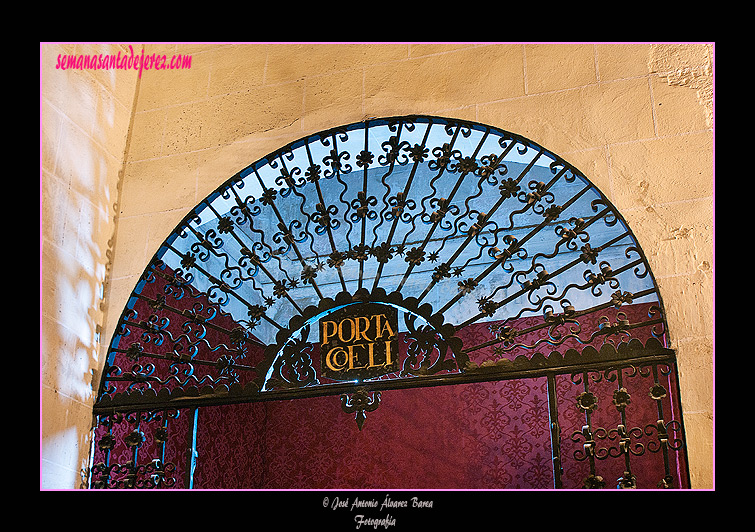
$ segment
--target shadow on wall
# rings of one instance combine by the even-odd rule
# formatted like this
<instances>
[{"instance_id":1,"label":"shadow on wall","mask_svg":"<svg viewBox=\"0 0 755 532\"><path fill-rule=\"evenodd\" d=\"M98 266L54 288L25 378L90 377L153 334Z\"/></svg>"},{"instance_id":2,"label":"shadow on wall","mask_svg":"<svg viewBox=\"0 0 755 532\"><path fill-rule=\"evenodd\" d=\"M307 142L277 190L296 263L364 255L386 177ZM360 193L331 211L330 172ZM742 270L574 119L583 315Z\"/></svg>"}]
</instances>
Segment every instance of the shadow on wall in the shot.
<instances>
[{"instance_id":1,"label":"shadow on wall","mask_svg":"<svg viewBox=\"0 0 755 532\"><path fill-rule=\"evenodd\" d=\"M124 153L136 80L135 73L109 70L58 69L56 65L61 54L82 54L117 53L118 45L70 45L42 44L41 49L41 235L42 267L41 308L41 427L42 489L69 489L79 487L81 470L88 465L91 407L96 391L99 365L99 333L103 320L101 305L112 245L118 179Z\"/></svg>"}]
</instances>

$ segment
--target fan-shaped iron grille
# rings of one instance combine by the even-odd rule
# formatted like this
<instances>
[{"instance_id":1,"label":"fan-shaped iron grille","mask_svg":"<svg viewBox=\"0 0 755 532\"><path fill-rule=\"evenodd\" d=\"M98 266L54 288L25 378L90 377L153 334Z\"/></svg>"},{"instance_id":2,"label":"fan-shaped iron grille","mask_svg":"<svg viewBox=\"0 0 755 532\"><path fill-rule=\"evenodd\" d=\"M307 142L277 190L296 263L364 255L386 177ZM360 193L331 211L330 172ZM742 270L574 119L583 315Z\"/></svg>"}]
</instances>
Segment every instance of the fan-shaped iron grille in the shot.
<instances>
[{"instance_id":1,"label":"fan-shaped iron grille","mask_svg":"<svg viewBox=\"0 0 755 532\"><path fill-rule=\"evenodd\" d=\"M95 412L139 411L344 393L344 406L364 415L373 399L365 391L574 372L595 363L670 360L662 303L648 264L629 227L604 195L570 164L525 138L477 123L433 117L411 116L367 121L313 135L282 148L234 175L188 214L156 252L131 295L111 343ZM319 324L329 315L356 313L366 306L397 313L397 352L383 372L339 379L326 369ZM337 368L347 365L344 351Z\"/></svg>"}]
</instances>

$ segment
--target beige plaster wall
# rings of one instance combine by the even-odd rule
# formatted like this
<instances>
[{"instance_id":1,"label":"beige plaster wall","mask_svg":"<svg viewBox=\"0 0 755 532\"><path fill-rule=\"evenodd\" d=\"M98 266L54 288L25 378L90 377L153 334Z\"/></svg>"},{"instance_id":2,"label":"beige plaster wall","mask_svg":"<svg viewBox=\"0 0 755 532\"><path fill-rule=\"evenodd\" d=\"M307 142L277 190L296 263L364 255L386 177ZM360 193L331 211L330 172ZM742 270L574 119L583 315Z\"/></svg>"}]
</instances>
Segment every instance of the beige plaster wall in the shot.
<instances>
[{"instance_id":1,"label":"beige plaster wall","mask_svg":"<svg viewBox=\"0 0 755 532\"><path fill-rule=\"evenodd\" d=\"M668 313L673 345L678 351L693 488L713 488L713 182L712 45L594 44L383 44L145 45L146 52L191 54L191 69L144 72L137 91L123 175L111 274L106 285L103 330L99 353L87 361L99 370L111 333L128 296L152 254L189 209L238 170L283 145L314 132L376 116L433 114L479 121L526 136L576 165L615 203L639 238L660 286ZM133 84L133 76L118 72L115 79ZM78 241L88 241L88 234L79 234Z\"/></svg>"},{"instance_id":2,"label":"beige plaster wall","mask_svg":"<svg viewBox=\"0 0 755 532\"><path fill-rule=\"evenodd\" d=\"M97 369L101 364L99 335L103 320L102 291L110 258L115 226L117 191L132 113L137 77L113 71L56 70L59 55L115 53L126 48L118 45L42 44L40 48L41 74L40 114L41 280L40 337L41 341L40 394L41 405L40 464L40 485L50 489L68 489L80 486L80 472L88 463L89 437Z\"/></svg>"}]
</instances>

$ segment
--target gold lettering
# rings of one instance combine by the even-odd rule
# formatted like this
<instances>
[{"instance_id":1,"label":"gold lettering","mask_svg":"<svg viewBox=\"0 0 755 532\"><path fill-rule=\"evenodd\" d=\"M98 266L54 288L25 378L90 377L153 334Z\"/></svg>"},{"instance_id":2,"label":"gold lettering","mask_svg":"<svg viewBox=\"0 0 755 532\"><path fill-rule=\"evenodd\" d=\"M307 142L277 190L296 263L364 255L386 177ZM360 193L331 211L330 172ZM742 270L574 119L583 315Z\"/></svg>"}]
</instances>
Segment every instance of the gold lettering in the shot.
<instances>
[{"instance_id":1,"label":"gold lettering","mask_svg":"<svg viewBox=\"0 0 755 532\"><path fill-rule=\"evenodd\" d=\"M355 318L355 329L354 340L355 342L360 340L360 337L368 342L373 341L366 335L369 331L370 325L370 318L364 316L360 316ZM360 321L364 319L365 326L364 330L360 330Z\"/></svg>"},{"instance_id":2,"label":"gold lettering","mask_svg":"<svg viewBox=\"0 0 755 532\"><path fill-rule=\"evenodd\" d=\"M353 342L354 338L355 329L354 322L351 318L346 318L340 322L338 326L338 336L341 342ZM349 326L351 336L347 338L343 338L343 324L349 321L350 327Z\"/></svg>"},{"instance_id":3,"label":"gold lettering","mask_svg":"<svg viewBox=\"0 0 755 532\"><path fill-rule=\"evenodd\" d=\"M323 324L323 333L322 346L328 343L330 337L336 335L338 327L335 321L325 321ZM332 324L333 328L332 332L328 333L328 324Z\"/></svg>"},{"instance_id":4,"label":"gold lettering","mask_svg":"<svg viewBox=\"0 0 755 532\"><path fill-rule=\"evenodd\" d=\"M376 338L382 338L383 336L383 332L387 329L389 332L389 337L391 337L395 336L395 333L391 327L390 324L389 320L386 319L384 322L384 326L382 329L378 327L378 333ZM382 316L385 317L384 313ZM379 323L380 319L379 321L378 319L378 325Z\"/></svg>"},{"instance_id":5,"label":"gold lettering","mask_svg":"<svg viewBox=\"0 0 755 532\"><path fill-rule=\"evenodd\" d=\"M354 363L355 356L354 353L354 347L363 347L363 344L352 344L348 346L349 356L349 370L357 369L361 369L368 366L355 366Z\"/></svg>"},{"instance_id":6,"label":"gold lettering","mask_svg":"<svg viewBox=\"0 0 755 532\"><path fill-rule=\"evenodd\" d=\"M375 367L382 366L382 364L377 364L377 366L374 362L374 343L370 342L372 343L369 343L368 352L369 367Z\"/></svg>"},{"instance_id":7,"label":"gold lettering","mask_svg":"<svg viewBox=\"0 0 755 532\"><path fill-rule=\"evenodd\" d=\"M349 356L346 352L346 350L341 347L336 347L331 349L326 356L326 364L331 370L335 372L340 371L345 368L350 361ZM342 364L338 363L336 359L339 353L343 353L344 360Z\"/></svg>"},{"instance_id":8,"label":"gold lettering","mask_svg":"<svg viewBox=\"0 0 755 532\"><path fill-rule=\"evenodd\" d=\"M334 373L349 374L353 372L357 375L361 374L362 369L368 370L393 366L393 357L399 354L392 352L397 333L386 313L341 317L337 320L321 321L321 344L324 355L323 362L323 367ZM385 341L385 348L381 345L376 348L375 343ZM329 349L328 344L337 344Z\"/></svg>"}]
</instances>

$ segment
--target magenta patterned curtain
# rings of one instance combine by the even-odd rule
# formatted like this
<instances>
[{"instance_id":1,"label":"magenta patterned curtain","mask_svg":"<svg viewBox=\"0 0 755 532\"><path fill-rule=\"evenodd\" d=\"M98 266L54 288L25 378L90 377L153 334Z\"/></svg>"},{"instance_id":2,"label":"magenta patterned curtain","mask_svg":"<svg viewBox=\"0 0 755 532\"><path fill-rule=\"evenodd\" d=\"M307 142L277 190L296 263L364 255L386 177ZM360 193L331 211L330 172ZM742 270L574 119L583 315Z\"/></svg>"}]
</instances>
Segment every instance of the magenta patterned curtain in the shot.
<instances>
[{"instance_id":1,"label":"magenta patterned curtain","mask_svg":"<svg viewBox=\"0 0 755 532\"><path fill-rule=\"evenodd\" d=\"M381 406L368 416L363 431L358 431L353 415L342 412L338 397L329 397L201 408L199 419L198 446L199 457L194 485L206 488L343 489L399 488L414 489L552 489L554 485L547 380L542 377L383 392ZM657 488L664 475L664 459L657 429L658 407L650 392L655 382L652 368L640 369L624 369L622 382L631 403L624 407L631 444L630 464L637 488ZM627 469L622 452L621 417L614 400L616 373L588 372L588 387L597 398L597 406L590 414L593 428L604 429L595 435L597 453L596 470L607 488L615 488ZM582 488L590 473L590 462L584 451L585 439L580 430L586 423L586 411L577 405L577 397L585 390L581 375L563 375L556 378L564 488ZM663 369L668 375L659 375L667 392L663 401L667 419L679 419L678 406L671 403L669 390L675 390L674 374ZM685 466L672 451L670 455L677 488ZM646 304L622 309L631 318L648 313ZM484 335L490 323L466 333Z\"/></svg>"},{"instance_id":2,"label":"magenta patterned curtain","mask_svg":"<svg viewBox=\"0 0 755 532\"><path fill-rule=\"evenodd\" d=\"M198 450L199 456L194 485L201 488L347 489L395 488L416 489L552 489L554 485L547 385L545 377L384 392L380 408L369 414L362 432L357 429L353 415L341 411L338 397L330 397L202 408L199 417ZM631 468L639 488L656 488L664 475L663 456L658 448L658 432L645 433L644 426L654 426L657 416L655 401L648 396L651 378L638 375L624 381L632 398L632 426L644 428L631 439L648 447L640 456L631 455ZM590 474L589 461L584 458L581 428L585 423L585 413L575 405L580 388L568 375L557 378L564 488L581 488ZM592 388L599 399L592 425L615 431L619 420L612 400L615 384L604 379ZM613 455L598 461L597 470L609 489L615 487L626 466L620 456L618 436L613 433L598 445L602 448L614 448ZM677 460L678 453L670 453L676 473L675 488L684 477L684 464ZM573 432L581 435L572 440Z\"/></svg>"},{"instance_id":3,"label":"magenta patterned curtain","mask_svg":"<svg viewBox=\"0 0 755 532\"><path fill-rule=\"evenodd\" d=\"M363 430L358 429L353 415L342 411L339 396L200 407L194 426L193 409L101 416L95 437L93 486L185 488L189 477L189 450L195 441L197 455L192 487L202 489L399 489L550 489L555 487L553 449L547 378L540 377L400 390L383 391L380 408L368 414ZM667 461L671 476L667 487L686 488L686 464L682 461L679 407L674 368L661 363L615 370L558 375L555 381L563 488L603 487L614 488L621 484L653 489L663 485ZM142 291L146 298L135 306L134 318L150 315L148 304L172 304L198 316L216 312L199 294L166 292L163 282ZM580 324L585 332L623 319L633 324L644 322L653 311L649 303L606 309L591 321L583 318ZM476 365L500 358L514 359L526 350L502 342L469 353ZM573 338L555 345L541 342L543 329L516 337L516 344L538 344L541 353L585 348ZM491 341L498 323L472 324L459 333L466 347ZM140 339L143 350L160 350L160 333L148 330ZM542 316L519 319L505 325L524 331L543 323ZM200 384L218 368L198 366L190 378ZM592 346L598 349L605 341L617 345L624 339L621 335L600 335ZM652 325L633 329L631 336L645 342L652 334ZM236 325L228 316L216 316L212 323L231 331ZM178 322L171 324L174 336L199 333ZM201 329L208 346L220 346L211 327ZM170 359L157 360L155 374L170 373ZM129 371L148 373L144 365L135 360ZM174 375L165 386L187 379L187 375ZM259 360L261 349L251 348L248 358ZM214 351L218 359L224 357L223 344Z\"/></svg>"}]
</instances>

